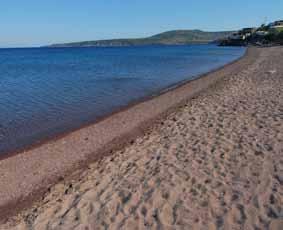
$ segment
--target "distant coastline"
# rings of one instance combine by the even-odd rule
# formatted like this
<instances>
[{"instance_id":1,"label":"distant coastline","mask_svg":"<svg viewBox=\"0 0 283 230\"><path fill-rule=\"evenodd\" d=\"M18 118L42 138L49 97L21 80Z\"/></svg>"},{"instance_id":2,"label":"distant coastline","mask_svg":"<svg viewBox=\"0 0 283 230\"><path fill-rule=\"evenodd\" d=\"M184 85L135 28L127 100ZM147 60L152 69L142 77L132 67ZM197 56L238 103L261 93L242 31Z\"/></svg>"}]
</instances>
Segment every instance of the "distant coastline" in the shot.
<instances>
[{"instance_id":1,"label":"distant coastline","mask_svg":"<svg viewBox=\"0 0 283 230\"><path fill-rule=\"evenodd\" d=\"M162 33L149 37L143 38L121 39L98 40L66 43L52 44L43 47L57 48L64 47L98 47L131 46L154 45L176 45L199 44L205 44L215 42L228 36L234 32L234 31L209 32L199 30L172 30L174 31L169 31Z\"/></svg>"}]
</instances>

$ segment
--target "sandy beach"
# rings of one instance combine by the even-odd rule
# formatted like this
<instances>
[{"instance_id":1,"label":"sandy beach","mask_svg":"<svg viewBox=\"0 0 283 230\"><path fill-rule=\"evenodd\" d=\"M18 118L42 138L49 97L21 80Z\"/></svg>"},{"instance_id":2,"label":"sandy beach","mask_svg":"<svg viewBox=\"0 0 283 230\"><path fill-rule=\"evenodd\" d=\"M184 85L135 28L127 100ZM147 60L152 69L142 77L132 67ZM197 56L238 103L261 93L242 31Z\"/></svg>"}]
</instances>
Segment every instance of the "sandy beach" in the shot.
<instances>
[{"instance_id":1,"label":"sandy beach","mask_svg":"<svg viewBox=\"0 0 283 230\"><path fill-rule=\"evenodd\" d=\"M236 62L152 99L135 105L94 124L55 140L25 151L0 161L0 229L157 229L282 229L283 223L283 47L273 47L271 48L250 48L245 56Z\"/></svg>"}]
</instances>

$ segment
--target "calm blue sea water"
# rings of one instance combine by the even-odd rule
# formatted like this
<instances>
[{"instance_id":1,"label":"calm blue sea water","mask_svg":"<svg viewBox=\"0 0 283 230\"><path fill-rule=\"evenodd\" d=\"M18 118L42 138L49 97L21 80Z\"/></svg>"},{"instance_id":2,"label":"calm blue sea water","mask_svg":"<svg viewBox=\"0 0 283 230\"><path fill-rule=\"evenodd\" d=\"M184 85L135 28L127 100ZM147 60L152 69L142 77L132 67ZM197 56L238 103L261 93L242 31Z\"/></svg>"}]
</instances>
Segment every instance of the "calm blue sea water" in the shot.
<instances>
[{"instance_id":1,"label":"calm blue sea water","mask_svg":"<svg viewBox=\"0 0 283 230\"><path fill-rule=\"evenodd\" d=\"M162 46L103 48L58 48L54 49L46 48L22 49L0 49L0 155L59 133L75 129L84 124L91 122L104 115L143 97L148 96L179 82L191 79L201 74L221 66L238 58L245 53L245 48L218 47L214 45L194 45L190 46Z\"/></svg>"}]
</instances>

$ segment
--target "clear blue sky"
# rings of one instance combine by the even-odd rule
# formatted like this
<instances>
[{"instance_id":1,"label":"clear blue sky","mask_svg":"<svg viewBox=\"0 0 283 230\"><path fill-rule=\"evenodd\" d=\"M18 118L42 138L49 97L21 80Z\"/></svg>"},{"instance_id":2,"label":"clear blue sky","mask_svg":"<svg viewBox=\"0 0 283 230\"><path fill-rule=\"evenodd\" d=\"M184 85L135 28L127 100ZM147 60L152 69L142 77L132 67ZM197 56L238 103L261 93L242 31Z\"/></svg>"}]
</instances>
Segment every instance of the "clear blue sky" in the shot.
<instances>
[{"instance_id":1,"label":"clear blue sky","mask_svg":"<svg viewBox=\"0 0 283 230\"><path fill-rule=\"evenodd\" d=\"M150 35L168 30L177 29L199 29L211 31L226 30L233 30L249 26L257 26L267 20L267 22L279 19L283 19L283 0L179 0L48 0L44 1L36 0L4 0L0 2L0 47L29 46L35 46L52 43L100 39L128 37L141 37Z\"/></svg>"}]
</instances>

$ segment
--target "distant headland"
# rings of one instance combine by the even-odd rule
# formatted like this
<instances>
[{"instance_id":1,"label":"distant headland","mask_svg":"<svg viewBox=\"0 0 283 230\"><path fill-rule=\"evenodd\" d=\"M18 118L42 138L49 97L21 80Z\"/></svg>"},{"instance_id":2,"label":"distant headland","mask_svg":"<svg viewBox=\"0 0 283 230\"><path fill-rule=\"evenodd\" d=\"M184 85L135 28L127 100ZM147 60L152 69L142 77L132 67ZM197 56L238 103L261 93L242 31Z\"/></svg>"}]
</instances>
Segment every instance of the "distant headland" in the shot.
<instances>
[{"instance_id":1,"label":"distant headland","mask_svg":"<svg viewBox=\"0 0 283 230\"><path fill-rule=\"evenodd\" d=\"M198 30L175 30L173 31L169 31L152 36L144 38L124 39L97 40L91 41L87 41L67 43L57 44L48 45L47 47L96 47L122 46L131 46L154 45L175 45L198 44L202 44L214 42L224 38L228 36L234 32L234 31L209 32Z\"/></svg>"}]
</instances>

